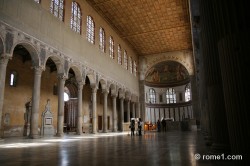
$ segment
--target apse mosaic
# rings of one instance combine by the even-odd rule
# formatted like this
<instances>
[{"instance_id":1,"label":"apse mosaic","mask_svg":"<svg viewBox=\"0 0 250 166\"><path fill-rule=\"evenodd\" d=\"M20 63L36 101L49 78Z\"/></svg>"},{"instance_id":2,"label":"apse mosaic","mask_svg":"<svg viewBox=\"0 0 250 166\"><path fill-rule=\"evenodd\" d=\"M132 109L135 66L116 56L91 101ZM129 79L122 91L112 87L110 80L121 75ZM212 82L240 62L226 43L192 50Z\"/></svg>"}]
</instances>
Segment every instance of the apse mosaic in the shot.
<instances>
[{"instance_id":1,"label":"apse mosaic","mask_svg":"<svg viewBox=\"0 0 250 166\"><path fill-rule=\"evenodd\" d=\"M146 73L145 81L149 83L158 83L165 84L179 82L189 79L189 75L187 69L181 64L177 62L171 61L164 61L166 62L162 62L155 65Z\"/></svg>"}]
</instances>

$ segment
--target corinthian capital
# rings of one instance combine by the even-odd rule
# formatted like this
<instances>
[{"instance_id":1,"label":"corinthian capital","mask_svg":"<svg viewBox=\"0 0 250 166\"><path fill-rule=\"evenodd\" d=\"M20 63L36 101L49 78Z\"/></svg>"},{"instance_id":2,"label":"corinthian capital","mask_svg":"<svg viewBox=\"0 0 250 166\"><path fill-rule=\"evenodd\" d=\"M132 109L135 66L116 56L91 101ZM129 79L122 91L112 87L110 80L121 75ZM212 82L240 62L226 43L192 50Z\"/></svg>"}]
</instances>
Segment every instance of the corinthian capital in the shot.
<instances>
[{"instance_id":1,"label":"corinthian capital","mask_svg":"<svg viewBox=\"0 0 250 166\"><path fill-rule=\"evenodd\" d=\"M57 76L58 79L66 80L67 78L67 76L63 73L59 73Z\"/></svg>"}]
</instances>

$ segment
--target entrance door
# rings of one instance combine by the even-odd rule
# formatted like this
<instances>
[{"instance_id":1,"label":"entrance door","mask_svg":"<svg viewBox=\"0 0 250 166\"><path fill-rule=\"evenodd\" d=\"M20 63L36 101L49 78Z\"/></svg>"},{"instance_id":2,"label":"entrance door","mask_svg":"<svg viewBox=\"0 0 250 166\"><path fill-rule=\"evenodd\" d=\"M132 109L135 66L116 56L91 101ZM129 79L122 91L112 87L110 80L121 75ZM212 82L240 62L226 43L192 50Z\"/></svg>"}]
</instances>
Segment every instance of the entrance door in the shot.
<instances>
[{"instance_id":1,"label":"entrance door","mask_svg":"<svg viewBox=\"0 0 250 166\"><path fill-rule=\"evenodd\" d=\"M102 130L102 116L98 116L98 130Z\"/></svg>"}]
</instances>

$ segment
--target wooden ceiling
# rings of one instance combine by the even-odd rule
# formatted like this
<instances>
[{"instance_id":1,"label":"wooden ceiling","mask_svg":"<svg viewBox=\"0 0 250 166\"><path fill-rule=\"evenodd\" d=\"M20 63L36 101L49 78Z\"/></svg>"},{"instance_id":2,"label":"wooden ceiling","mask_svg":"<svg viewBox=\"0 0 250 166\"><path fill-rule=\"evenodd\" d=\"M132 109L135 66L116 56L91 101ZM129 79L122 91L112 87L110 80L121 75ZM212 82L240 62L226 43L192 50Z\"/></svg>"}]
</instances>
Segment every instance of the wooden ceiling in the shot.
<instances>
[{"instance_id":1,"label":"wooden ceiling","mask_svg":"<svg viewBox=\"0 0 250 166\"><path fill-rule=\"evenodd\" d=\"M138 54L143 56L173 51L182 50L192 50L191 33L189 14L188 0L86 0L104 19L108 21L110 25L114 28L123 39L127 40Z\"/></svg>"}]
</instances>

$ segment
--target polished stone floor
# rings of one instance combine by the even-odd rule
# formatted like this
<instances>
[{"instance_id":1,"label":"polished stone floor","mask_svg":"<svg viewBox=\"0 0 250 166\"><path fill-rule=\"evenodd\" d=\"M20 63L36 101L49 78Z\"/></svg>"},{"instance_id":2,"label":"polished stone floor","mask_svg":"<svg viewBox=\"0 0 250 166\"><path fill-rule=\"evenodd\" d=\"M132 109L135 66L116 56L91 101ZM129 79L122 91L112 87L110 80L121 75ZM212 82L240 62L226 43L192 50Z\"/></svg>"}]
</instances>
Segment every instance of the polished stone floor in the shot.
<instances>
[{"instance_id":1,"label":"polished stone floor","mask_svg":"<svg viewBox=\"0 0 250 166\"><path fill-rule=\"evenodd\" d=\"M198 131L189 131L185 132L177 131L173 131L162 133L154 132L146 132L145 135L132 137L125 132L121 133L109 133L89 134L85 134L81 136L77 136L72 134L66 135L62 138L56 138L58 137L36 139L16 138L6 138L0 141L0 166L44 166L42 165L51 166L73 166L77 165L96 166L138 166L136 165L145 166L211 166L216 164L206 160L196 160L194 155L198 153L201 155L207 154L207 151L202 134Z\"/></svg>"}]
</instances>

